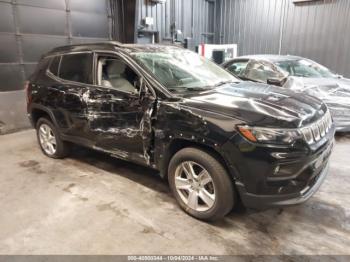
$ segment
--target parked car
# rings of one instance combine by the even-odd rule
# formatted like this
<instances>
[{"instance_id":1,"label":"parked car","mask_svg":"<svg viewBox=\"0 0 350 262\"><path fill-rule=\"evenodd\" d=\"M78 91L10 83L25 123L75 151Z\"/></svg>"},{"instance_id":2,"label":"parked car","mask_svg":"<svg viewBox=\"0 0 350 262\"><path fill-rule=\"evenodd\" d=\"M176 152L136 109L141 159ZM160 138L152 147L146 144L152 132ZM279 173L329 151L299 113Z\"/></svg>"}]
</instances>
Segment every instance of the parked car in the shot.
<instances>
[{"instance_id":1,"label":"parked car","mask_svg":"<svg viewBox=\"0 0 350 262\"><path fill-rule=\"evenodd\" d=\"M327 174L329 157L333 146L334 127L327 107L318 99L275 87L238 80L219 66L186 49L162 45L130 45L113 42L59 47L43 56L36 70L27 83L28 105L28 116L36 129L39 144L44 154L52 158L64 158L69 150L69 142L98 150L119 158L159 170L162 177L168 179L172 191L180 206L189 214L199 219L212 220L222 217L230 211L240 198L247 207L262 208L300 203L308 199L320 186Z\"/></svg>"},{"instance_id":2,"label":"parked car","mask_svg":"<svg viewBox=\"0 0 350 262\"><path fill-rule=\"evenodd\" d=\"M331 112L337 131L341 131L346 132L350 131L350 79L346 79L338 75L333 73L325 67L309 59L295 56L263 55L252 55L237 58L224 63L223 66L225 68L235 76L243 80L247 80L262 83L267 83L291 89L296 92L302 92L318 98L324 101L327 105Z\"/></svg>"}]
</instances>

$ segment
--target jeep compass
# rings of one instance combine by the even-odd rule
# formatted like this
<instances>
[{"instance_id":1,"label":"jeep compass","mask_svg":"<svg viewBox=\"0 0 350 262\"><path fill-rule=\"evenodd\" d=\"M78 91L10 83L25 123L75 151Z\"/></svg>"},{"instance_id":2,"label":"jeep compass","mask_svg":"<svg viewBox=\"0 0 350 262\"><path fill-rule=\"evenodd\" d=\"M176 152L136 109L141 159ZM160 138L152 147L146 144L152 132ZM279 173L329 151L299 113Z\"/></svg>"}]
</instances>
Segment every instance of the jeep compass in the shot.
<instances>
[{"instance_id":1,"label":"jeep compass","mask_svg":"<svg viewBox=\"0 0 350 262\"><path fill-rule=\"evenodd\" d=\"M56 48L43 56L36 70L26 84L28 115L37 132L38 142L44 154L52 158L62 158L66 156L71 143L101 151L115 157L159 170L161 176L167 179L174 196L182 209L198 219L213 220L224 217L239 200L248 208L264 208L301 203L309 198L320 186L327 175L329 158L333 145L334 129L331 116L325 104L316 98L263 84L240 81L220 67L191 51L174 46L158 45L133 45L107 42L101 43L67 46Z\"/></svg>"}]
</instances>

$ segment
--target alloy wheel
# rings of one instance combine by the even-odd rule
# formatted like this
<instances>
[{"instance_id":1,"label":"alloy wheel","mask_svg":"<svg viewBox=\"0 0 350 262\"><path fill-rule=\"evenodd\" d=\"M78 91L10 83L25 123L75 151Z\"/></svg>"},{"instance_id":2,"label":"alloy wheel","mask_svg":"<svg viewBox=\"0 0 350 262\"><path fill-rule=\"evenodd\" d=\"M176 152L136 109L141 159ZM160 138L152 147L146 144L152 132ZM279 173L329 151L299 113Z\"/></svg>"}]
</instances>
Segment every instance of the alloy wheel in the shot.
<instances>
[{"instance_id":1,"label":"alloy wheel","mask_svg":"<svg viewBox=\"0 0 350 262\"><path fill-rule=\"evenodd\" d=\"M42 124L39 128L39 138L40 144L45 152L46 153L49 155L53 155L56 153L57 145L56 139L52 129L46 124Z\"/></svg>"},{"instance_id":2,"label":"alloy wheel","mask_svg":"<svg viewBox=\"0 0 350 262\"><path fill-rule=\"evenodd\" d=\"M214 204L215 200L215 190L213 180L210 174L204 167L197 163L192 161L185 161L180 164L176 169L175 174L175 186L176 190L180 197L183 202L190 208L197 211L202 212L209 210Z\"/></svg>"}]
</instances>

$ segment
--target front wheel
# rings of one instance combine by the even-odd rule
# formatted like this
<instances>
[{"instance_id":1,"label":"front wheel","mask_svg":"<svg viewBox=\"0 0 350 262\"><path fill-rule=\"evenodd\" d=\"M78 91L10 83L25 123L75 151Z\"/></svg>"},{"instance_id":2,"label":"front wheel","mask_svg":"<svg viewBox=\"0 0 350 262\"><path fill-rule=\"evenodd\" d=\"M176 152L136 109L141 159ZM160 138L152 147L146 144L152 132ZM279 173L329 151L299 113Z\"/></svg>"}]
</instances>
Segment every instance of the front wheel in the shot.
<instances>
[{"instance_id":1,"label":"front wheel","mask_svg":"<svg viewBox=\"0 0 350 262\"><path fill-rule=\"evenodd\" d=\"M223 166L216 158L204 151L196 148L185 148L176 153L171 160L169 166L168 170L170 187L179 204L186 212L192 216L202 220L215 220L221 218L231 211L235 202L235 194L233 184L227 172Z\"/></svg>"}]
</instances>

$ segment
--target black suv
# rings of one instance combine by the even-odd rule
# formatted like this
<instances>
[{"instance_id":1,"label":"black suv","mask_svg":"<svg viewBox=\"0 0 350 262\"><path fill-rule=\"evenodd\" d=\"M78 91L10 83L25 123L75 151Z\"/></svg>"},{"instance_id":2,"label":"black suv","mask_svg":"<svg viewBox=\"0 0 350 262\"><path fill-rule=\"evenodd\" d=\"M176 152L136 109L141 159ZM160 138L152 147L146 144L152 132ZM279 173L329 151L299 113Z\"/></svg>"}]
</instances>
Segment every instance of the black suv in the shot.
<instances>
[{"instance_id":1,"label":"black suv","mask_svg":"<svg viewBox=\"0 0 350 262\"><path fill-rule=\"evenodd\" d=\"M75 143L104 152L116 157L151 167L160 171L161 176L168 179L172 191L180 206L189 214L202 220L214 220L227 214L240 199L247 207L260 208L300 203L309 198L320 186L327 174L329 156L333 145L334 129L329 111L319 99L266 85L241 81L211 62L190 51L178 47L161 45L126 45L115 42L68 46L56 48L44 56L26 85L28 97L28 114L36 130L39 143L43 153L52 158L61 158L67 155L69 143Z\"/></svg>"}]
</instances>

